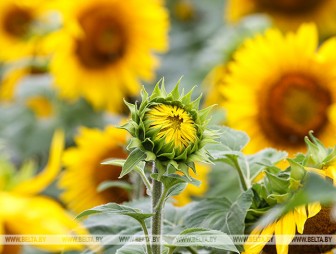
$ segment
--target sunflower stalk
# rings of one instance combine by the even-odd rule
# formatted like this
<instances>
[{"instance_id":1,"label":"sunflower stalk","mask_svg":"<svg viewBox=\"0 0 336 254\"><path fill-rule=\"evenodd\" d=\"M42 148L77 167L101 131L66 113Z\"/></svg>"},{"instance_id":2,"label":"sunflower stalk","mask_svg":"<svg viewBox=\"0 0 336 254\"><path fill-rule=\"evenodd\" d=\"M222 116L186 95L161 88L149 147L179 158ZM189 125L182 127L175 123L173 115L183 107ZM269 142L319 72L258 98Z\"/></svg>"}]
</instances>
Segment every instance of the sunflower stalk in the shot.
<instances>
[{"instance_id":1,"label":"sunflower stalk","mask_svg":"<svg viewBox=\"0 0 336 254\"><path fill-rule=\"evenodd\" d=\"M162 216L163 218L162 213L163 203L165 203L161 201L163 195L162 191L163 187L162 183L154 179L153 178L153 182L152 187L153 185L152 194L152 211L154 214L152 218L152 248L153 254L161 254L161 240ZM152 170L153 174L154 174L158 173L158 169L155 167L155 163L153 161L152 166Z\"/></svg>"}]
</instances>

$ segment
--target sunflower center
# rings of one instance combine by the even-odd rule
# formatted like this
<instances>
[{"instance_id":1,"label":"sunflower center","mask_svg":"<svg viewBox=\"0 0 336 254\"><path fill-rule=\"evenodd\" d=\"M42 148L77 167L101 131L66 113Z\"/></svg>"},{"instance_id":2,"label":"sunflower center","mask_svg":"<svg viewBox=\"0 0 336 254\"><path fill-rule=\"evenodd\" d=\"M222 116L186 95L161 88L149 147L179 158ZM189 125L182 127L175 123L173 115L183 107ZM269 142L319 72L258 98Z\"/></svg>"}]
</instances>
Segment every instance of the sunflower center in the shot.
<instances>
[{"instance_id":1,"label":"sunflower center","mask_svg":"<svg viewBox=\"0 0 336 254\"><path fill-rule=\"evenodd\" d=\"M167 144L172 142L174 144L174 148L182 150L195 142L196 138L196 127L192 117L187 111L182 108L176 106L170 105L160 104L153 107L146 115L147 120L150 122L149 129L153 128L158 130L158 134L153 138L154 142L162 140Z\"/></svg>"},{"instance_id":2,"label":"sunflower center","mask_svg":"<svg viewBox=\"0 0 336 254\"><path fill-rule=\"evenodd\" d=\"M321 4L324 0L318 0L320 1L314 0L257 0L258 4L264 9L287 14L292 14L303 13L308 12L314 9Z\"/></svg>"},{"instance_id":3,"label":"sunflower center","mask_svg":"<svg viewBox=\"0 0 336 254\"><path fill-rule=\"evenodd\" d=\"M183 117L182 119L180 115L173 115L175 116L171 116L167 117L168 121L170 121L170 127L176 130L176 129L180 129L181 127L182 122L183 124Z\"/></svg>"},{"instance_id":4,"label":"sunflower center","mask_svg":"<svg viewBox=\"0 0 336 254\"><path fill-rule=\"evenodd\" d=\"M84 32L84 37L77 40L76 53L81 63L87 68L91 69L102 68L114 63L125 55L127 39L122 27L116 20L115 16L111 12L109 7L96 7L96 8L90 9L83 13L79 18L79 22Z\"/></svg>"},{"instance_id":5,"label":"sunflower center","mask_svg":"<svg viewBox=\"0 0 336 254\"><path fill-rule=\"evenodd\" d=\"M98 187L102 182L107 181L119 181L119 176L121 172L121 168L116 166L110 165L101 165L101 162L109 158L125 158L127 157L122 148L115 148L106 152L100 159L97 163L97 169L93 174L95 185ZM102 195L107 202L112 202L121 203L129 199L127 191L121 188L115 187L111 187L101 192L100 195ZM121 180L128 181L128 177L126 176Z\"/></svg>"},{"instance_id":6,"label":"sunflower center","mask_svg":"<svg viewBox=\"0 0 336 254\"><path fill-rule=\"evenodd\" d=\"M314 130L318 134L327 123L327 110L331 102L331 97L329 92L313 79L304 75L298 74L290 74L282 77L271 87L264 101L261 106L261 125L265 132L270 138L274 138L278 142L294 145L300 145L304 142L304 138L310 130Z\"/></svg>"},{"instance_id":7,"label":"sunflower center","mask_svg":"<svg viewBox=\"0 0 336 254\"><path fill-rule=\"evenodd\" d=\"M30 12L24 9L14 6L8 10L5 14L3 18L3 25L4 31L5 31L10 35L14 36L15 37L23 37L27 35L29 31L29 28L33 19L33 18Z\"/></svg>"}]
</instances>

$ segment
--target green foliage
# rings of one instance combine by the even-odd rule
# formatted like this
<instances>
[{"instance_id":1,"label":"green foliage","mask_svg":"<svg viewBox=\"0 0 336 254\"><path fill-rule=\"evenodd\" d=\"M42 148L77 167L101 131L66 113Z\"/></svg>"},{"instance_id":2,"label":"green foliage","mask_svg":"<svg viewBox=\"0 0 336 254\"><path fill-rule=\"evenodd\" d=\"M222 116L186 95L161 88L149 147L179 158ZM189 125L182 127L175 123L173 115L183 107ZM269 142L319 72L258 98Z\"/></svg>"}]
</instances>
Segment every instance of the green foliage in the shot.
<instances>
[{"instance_id":1,"label":"green foliage","mask_svg":"<svg viewBox=\"0 0 336 254\"><path fill-rule=\"evenodd\" d=\"M135 219L140 222L144 221L145 219L149 218L154 214L150 213L143 213L141 210L130 207L129 206L121 205L114 203L110 203L103 205L92 208L84 211L75 217L78 219L82 217L91 215L96 214L104 213L108 214L112 214L123 215L131 217Z\"/></svg>"},{"instance_id":2,"label":"green foliage","mask_svg":"<svg viewBox=\"0 0 336 254\"><path fill-rule=\"evenodd\" d=\"M180 233L173 241L169 246L172 247L212 247L218 249L225 250L237 253L239 253L237 249L228 235L220 231L202 228L188 228ZM196 237L202 241L198 241L192 242L188 241L192 237ZM201 236L207 237L202 239ZM216 244L213 242L216 241Z\"/></svg>"}]
</instances>

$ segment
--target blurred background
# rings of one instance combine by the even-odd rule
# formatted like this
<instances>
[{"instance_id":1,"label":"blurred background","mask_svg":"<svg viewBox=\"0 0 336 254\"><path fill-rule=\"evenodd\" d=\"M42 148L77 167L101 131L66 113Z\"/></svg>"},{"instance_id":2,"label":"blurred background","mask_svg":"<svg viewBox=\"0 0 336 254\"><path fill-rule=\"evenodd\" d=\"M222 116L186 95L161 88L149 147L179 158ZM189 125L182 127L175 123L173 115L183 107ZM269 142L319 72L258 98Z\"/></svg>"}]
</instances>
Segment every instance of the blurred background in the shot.
<instances>
[{"instance_id":1,"label":"blurred background","mask_svg":"<svg viewBox=\"0 0 336 254\"><path fill-rule=\"evenodd\" d=\"M210 0L127 0L0 0L0 205L0 234L65 234L75 228L79 234L87 231L73 221L73 216L88 208L109 202L122 202L136 199L134 192L134 179L122 179L117 183L120 169L112 166L103 166L99 163L108 158L125 158L126 133L114 127L124 121L129 115L123 100L133 102L138 101L142 85L150 92L163 76L168 91L182 78L180 87L187 91L195 86L195 97L203 93L202 106L216 105L211 122L217 124L224 124L247 133L251 140L245 151L252 154L269 147L286 151L291 155L305 151L303 138L313 129L316 136L328 145L335 145L336 58L334 54L336 29L336 2L331 0ZM174 205L181 206L205 196L224 196L233 200L240 192L236 173L222 165L210 166L198 164L198 179L204 183L199 187L189 187L173 201ZM34 247L0 246L1 253L45 253L61 251L57 246ZM105 189L100 185L109 180L115 184Z\"/></svg>"}]
</instances>

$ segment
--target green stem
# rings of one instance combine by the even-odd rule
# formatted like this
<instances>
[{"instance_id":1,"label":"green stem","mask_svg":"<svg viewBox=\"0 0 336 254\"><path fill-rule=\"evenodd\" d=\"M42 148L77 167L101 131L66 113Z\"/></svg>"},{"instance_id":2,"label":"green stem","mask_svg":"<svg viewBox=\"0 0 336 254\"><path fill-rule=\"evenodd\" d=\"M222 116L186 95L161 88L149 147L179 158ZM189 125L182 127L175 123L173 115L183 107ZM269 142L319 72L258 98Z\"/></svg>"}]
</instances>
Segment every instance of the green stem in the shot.
<instances>
[{"instance_id":1,"label":"green stem","mask_svg":"<svg viewBox=\"0 0 336 254\"><path fill-rule=\"evenodd\" d=\"M169 249L169 253L167 254L173 254L174 250L175 252L176 247L170 247Z\"/></svg>"},{"instance_id":2,"label":"green stem","mask_svg":"<svg viewBox=\"0 0 336 254\"><path fill-rule=\"evenodd\" d=\"M195 250L195 249L191 247L187 247L188 251L193 254L198 254L197 250Z\"/></svg>"},{"instance_id":3,"label":"green stem","mask_svg":"<svg viewBox=\"0 0 336 254\"><path fill-rule=\"evenodd\" d=\"M159 203L162 198L162 190L163 186L162 183L153 179L153 182L152 187L153 185L152 194L152 211L154 214L152 217L152 248L153 254L161 254L161 237L162 231L161 233L162 223L162 207ZM153 174L158 173L157 167L156 169L155 164L153 161L152 170ZM162 204L164 203L161 201Z\"/></svg>"},{"instance_id":4,"label":"green stem","mask_svg":"<svg viewBox=\"0 0 336 254\"><path fill-rule=\"evenodd\" d=\"M150 242L148 230L144 221L139 221L144 232L144 233L146 240L146 244L147 254L152 254L152 251Z\"/></svg>"},{"instance_id":5,"label":"green stem","mask_svg":"<svg viewBox=\"0 0 336 254\"><path fill-rule=\"evenodd\" d=\"M133 192L133 200L139 199L143 197L144 195L144 187L143 182L139 174L132 174L131 177L134 187Z\"/></svg>"},{"instance_id":6,"label":"green stem","mask_svg":"<svg viewBox=\"0 0 336 254\"><path fill-rule=\"evenodd\" d=\"M139 169L136 169L136 171L140 176L147 189L147 193L151 193L152 191L152 186L148 179L147 178L143 170Z\"/></svg>"},{"instance_id":7,"label":"green stem","mask_svg":"<svg viewBox=\"0 0 336 254\"><path fill-rule=\"evenodd\" d=\"M240 166L239 165L237 159L232 159L233 162L236 169L238 173L241 185L244 191L248 190L249 189L249 185L246 180Z\"/></svg>"},{"instance_id":8,"label":"green stem","mask_svg":"<svg viewBox=\"0 0 336 254\"><path fill-rule=\"evenodd\" d=\"M167 194L167 190L164 189L162 194L158 202L157 203L156 208L155 206L154 210L163 210L161 209L165 206L164 205L166 198Z\"/></svg>"}]
</instances>

